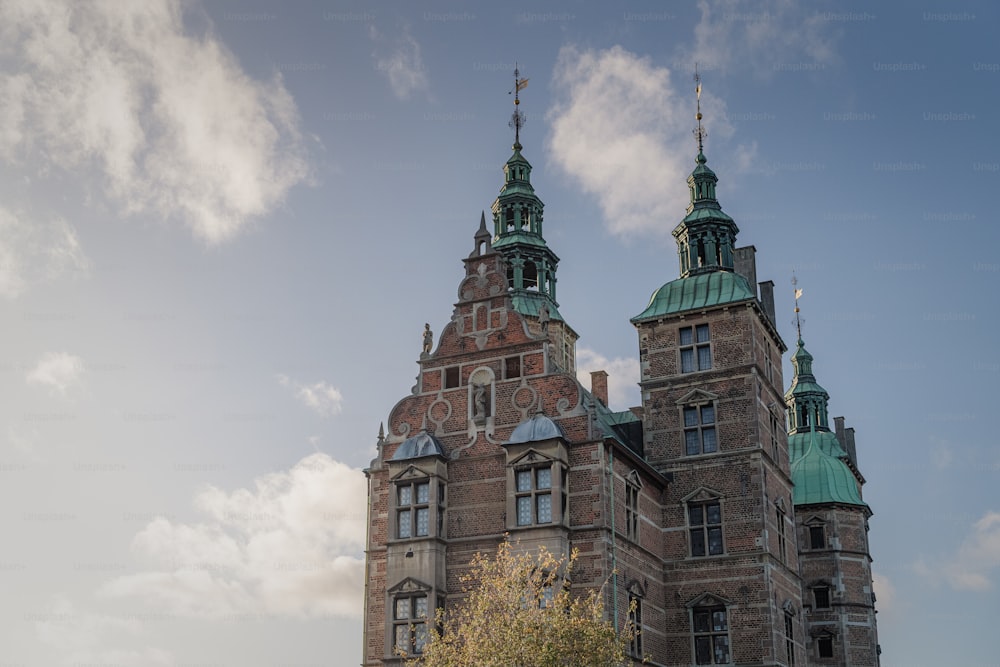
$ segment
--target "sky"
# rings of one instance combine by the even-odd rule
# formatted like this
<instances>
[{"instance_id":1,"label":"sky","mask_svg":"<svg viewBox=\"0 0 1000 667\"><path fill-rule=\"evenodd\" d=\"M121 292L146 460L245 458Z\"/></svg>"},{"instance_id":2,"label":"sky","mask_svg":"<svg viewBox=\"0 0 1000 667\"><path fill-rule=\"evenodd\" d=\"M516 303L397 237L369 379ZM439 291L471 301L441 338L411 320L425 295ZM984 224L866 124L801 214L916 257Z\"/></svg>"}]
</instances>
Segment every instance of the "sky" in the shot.
<instances>
[{"instance_id":1,"label":"sky","mask_svg":"<svg viewBox=\"0 0 1000 667\"><path fill-rule=\"evenodd\" d=\"M51 0L3 0L0 4L0 351L0 665L352 666L360 663L366 481L380 424L414 383L425 321L437 334L448 322L481 214L495 199L513 138L509 128L515 60L530 84L522 91L523 143L536 191L546 206L546 240L558 256L560 311L579 334L579 374L602 368L610 372L612 408L638 405L637 335L627 320L644 309L652 291L679 274L671 231L685 214L686 176L694 166L694 63L702 75L708 164L719 175L719 201L740 227L739 244L756 246L758 279L775 281L779 330L794 345L792 272L802 290L803 333L832 410L856 429L859 463L866 480L883 666L999 665L990 637L1000 612L1000 451L989 428L1000 372L997 342L1000 234L988 207L1000 185L1000 8L989 2L766 2L486 3L183 1L63 3Z\"/></svg>"}]
</instances>

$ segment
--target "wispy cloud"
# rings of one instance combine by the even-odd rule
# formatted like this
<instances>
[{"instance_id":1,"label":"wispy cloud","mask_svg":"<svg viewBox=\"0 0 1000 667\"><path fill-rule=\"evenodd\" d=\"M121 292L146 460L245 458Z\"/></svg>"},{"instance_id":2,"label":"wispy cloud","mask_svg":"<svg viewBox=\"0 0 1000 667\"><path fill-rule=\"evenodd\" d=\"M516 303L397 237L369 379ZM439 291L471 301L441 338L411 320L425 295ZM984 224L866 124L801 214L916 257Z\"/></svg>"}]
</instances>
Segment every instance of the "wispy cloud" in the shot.
<instances>
[{"instance_id":1,"label":"wispy cloud","mask_svg":"<svg viewBox=\"0 0 1000 667\"><path fill-rule=\"evenodd\" d=\"M67 274L85 275L89 270L90 262L83 251L75 229L67 222L58 218L46 223L29 219L25 213L14 213L0 206L0 297L13 299L23 294L32 284L50 281Z\"/></svg>"},{"instance_id":2,"label":"wispy cloud","mask_svg":"<svg viewBox=\"0 0 1000 667\"><path fill-rule=\"evenodd\" d=\"M44 355L32 370L27 373L26 380L29 384L34 384L48 388L51 392L65 395L70 388L79 382L84 371L84 364L81 358L66 352L51 352Z\"/></svg>"},{"instance_id":3,"label":"wispy cloud","mask_svg":"<svg viewBox=\"0 0 1000 667\"><path fill-rule=\"evenodd\" d=\"M637 385L640 375L639 361L634 358L620 358L610 359L589 348L579 347L577 353L577 378L583 386L589 388L591 384L591 371L605 370L608 374L608 397L610 406L614 409L623 409L640 403Z\"/></svg>"},{"instance_id":4,"label":"wispy cloud","mask_svg":"<svg viewBox=\"0 0 1000 667\"><path fill-rule=\"evenodd\" d=\"M394 40L387 38L372 25L369 34L375 45L373 56L375 69L386 77L395 96L400 99L408 99L411 95L420 90L426 91L428 87L427 71L422 59L420 45L412 35L408 28L404 28L400 36Z\"/></svg>"},{"instance_id":5,"label":"wispy cloud","mask_svg":"<svg viewBox=\"0 0 1000 667\"><path fill-rule=\"evenodd\" d=\"M53 167L78 175L88 189L97 186L123 214L151 214L185 223L203 242L216 243L232 238L254 218L267 214L282 201L289 189L308 175L295 103L277 75L269 81L254 81L242 70L231 52L210 32L190 35L185 29L180 1L166 0L138 3L86 3L67 5L57 0L0 3L0 55L10 62L0 78L0 157L36 173L50 173Z\"/></svg>"},{"instance_id":6,"label":"wispy cloud","mask_svg":"<svg viewBox=\"0 0 1000 667\"><path fill-rule=\"evenodd\" d=\"M323 381L319 381L311 384L301 384L284 375L278 375L279 384L292 389L296 398L306 406L322 417L329 417L341 413L343 397L340 390Z\"/></svg>"},{"instance_id":7,"label":"wispy cloud","mask_svg":"<svg viewBox=\"0 0 1000 667\"><path fill-rule=\"evenodd\" d=\"M554 74L556 101L548 116L553 130L548 147L553 161L599 201L608 228L614 233L624 235L650 231L668 233L683 216L688 200L685 178L695 165L693 82L680 91L671 71L618 46L600 52L568 46L561 48ZM706 91L702 98L703 110L713 121L713 136L730 136L733 128L725 121L724 102Z\"/></svg>"},{"instance_id":8,"label":"wispy cloud","mask_svg":"<svg viewBox=\"0 0 1000 667\"><path fill-rule=\"evenodd\" d=\"M204 522L193 524L175 523L161 517L151 522L133 539L132 552L151 561L150 569L114 578L101 589L102 596L136 598L180 616L220 619L245 614L269 614L300 617L359 617L364 581L362 552L365 536L365 506L356 502L367 494L363 473L318 453L306 457L289 470L266 475L256 480L253 488L228 492L212 487L195 497L195 505L205 516Z\"/></svg>"},{"instance_id":9,"label":"wispy cloud","mask_svg":"<svg viewBox=\"0 0 1000 667\"><path fill-rule=\"evenodd\" d=\"M942 579L954 589L964 591L980 591L991 590L994 586L994 574L1000 567L1000 512L992 510L987 512L972 526L972 530L955 552L941 563L930 563L924 559L918 560L913 569L919 574L933 581Z\"/></svg>"},{"instance_id":10,"label":"wispy cloud","mask_svg":"<svg viewBox=\"0 0 1000 667\"><path fill-rule=\"evenodd\" d=\"M695 29L694 49L687 45L678 49L677 57L700 65L704 70L731 69L765 79L779 72L819 70L835 60L835 29L814 6L793 0L699 0L700 20Z\"/></svg>"}]
</instances>

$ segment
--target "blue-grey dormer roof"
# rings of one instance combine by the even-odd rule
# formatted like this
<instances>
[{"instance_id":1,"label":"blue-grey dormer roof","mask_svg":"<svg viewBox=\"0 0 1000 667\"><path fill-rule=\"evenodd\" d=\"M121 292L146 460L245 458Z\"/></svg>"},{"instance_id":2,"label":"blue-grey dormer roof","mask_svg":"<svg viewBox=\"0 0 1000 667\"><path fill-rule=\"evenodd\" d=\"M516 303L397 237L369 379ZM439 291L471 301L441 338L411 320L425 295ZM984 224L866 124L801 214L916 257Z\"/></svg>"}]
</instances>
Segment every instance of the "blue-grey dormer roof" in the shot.
<instances>
[{"instance_id":1,"label":"blue-grey dormer roof","mask_svg":"<svg viewBox=\"0 0 1000 667\"><path fill-rule=\"evenodd\" d=\"M391 460L396 461L417 458L434 455L445 457L443 447L439 440L425 430L421 430L418 434L406 439L395 452Z\"/></svg>"},{"instance_id":2,"label":"blue-grey dormer roof","mask_svg":"<svg viewBox=\"0 0 1000 667\"><path fill-rule=\"evenodd\" d=\"M547 440L554 438L566 438L560 427L543 413L539 412L526 421L521 423L515 428L506 444L513 444Z\"/></svg>"}]
</instances>

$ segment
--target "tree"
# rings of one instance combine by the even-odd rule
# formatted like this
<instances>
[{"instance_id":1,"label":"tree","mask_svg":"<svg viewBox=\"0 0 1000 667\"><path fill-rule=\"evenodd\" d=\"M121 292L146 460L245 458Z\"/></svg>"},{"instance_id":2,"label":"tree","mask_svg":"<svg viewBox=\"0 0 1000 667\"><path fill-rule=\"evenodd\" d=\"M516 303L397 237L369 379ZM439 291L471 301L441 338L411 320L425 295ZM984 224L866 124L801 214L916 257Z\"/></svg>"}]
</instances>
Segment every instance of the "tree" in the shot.
<instances>
[{"instance_id":1,"label":"tree","mask_svg":"<svg viewBox=\"0 0 1000 667\"><path fill-rule=\"evenodd\" d=\"M477 553L468 574L461 578L465 597L445 612L439 609L437 613L437 629L432 631L421 658L409 661L410 667L555 667L611 667L624 664L628 643L634 635L628 623L623 632L617 633L612 623L606 620L600 590L572 592L568 582L576 559L575 549L569 558L559 558L542 547L536 554L515 553L509 541L503 541L498 548L494 559Z\"/></svg>"}]
</instances>

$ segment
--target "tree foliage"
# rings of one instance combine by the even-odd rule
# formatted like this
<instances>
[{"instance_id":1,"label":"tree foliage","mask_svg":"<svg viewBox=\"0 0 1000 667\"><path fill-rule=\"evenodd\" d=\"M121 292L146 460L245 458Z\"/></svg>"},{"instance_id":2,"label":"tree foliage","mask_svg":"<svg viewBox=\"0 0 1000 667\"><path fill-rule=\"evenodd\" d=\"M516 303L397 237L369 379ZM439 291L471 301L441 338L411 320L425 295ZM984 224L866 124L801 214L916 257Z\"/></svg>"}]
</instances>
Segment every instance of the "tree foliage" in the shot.
<instances>
[{"instance_id":1,"label":"tree foliage","mask_svg":"<svg viewBox=\"0 0 1000 667\"><path fill-rule=\"evenodd\" d=\"M576 557L576 551L568 558L560 558L544 549L532 554L517 553L507 540L498 546L495 558L477 553L468 574L462 577L464 599L449 607L447 614L438 609L438 630L432 630L421 659L408 662L411 667L468 667L472 665L484 667L611 667L624 664L627 647L633 633L629 626L620 634L605 617L600 591L591 589L572 593L568 584Z\"/></svg>"}]
</instances>

